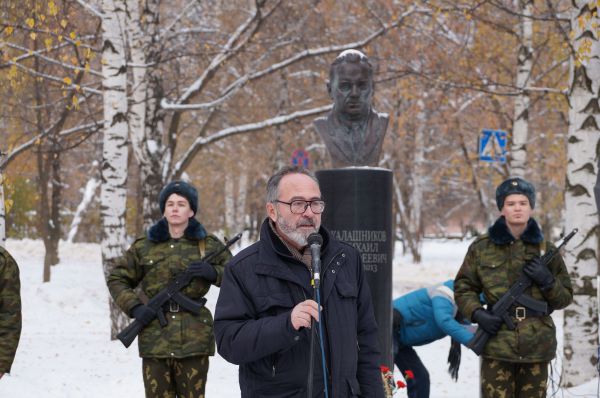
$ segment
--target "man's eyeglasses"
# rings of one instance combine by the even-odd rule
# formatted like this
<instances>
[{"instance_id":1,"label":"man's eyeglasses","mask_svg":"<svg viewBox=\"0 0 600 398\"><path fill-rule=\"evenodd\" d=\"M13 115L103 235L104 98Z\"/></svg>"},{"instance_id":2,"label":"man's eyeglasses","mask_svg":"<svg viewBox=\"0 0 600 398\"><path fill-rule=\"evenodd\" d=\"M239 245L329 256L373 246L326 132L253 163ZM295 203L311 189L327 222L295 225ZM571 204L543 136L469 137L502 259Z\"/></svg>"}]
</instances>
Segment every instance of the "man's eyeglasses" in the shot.
<instances>
[{"instance_id":1,"label":"man's eyeglasses","mask_svg":"<svg viewBox=\"0 0 600 398\"><path fill-rule=\"evenodd\" d=\"M322 200L313 200L309 201L301 200L294 200L290 202L286 202L278 200L274 200L276 202L288 205L290 207L290 211L295 214L304 214L307 208L310 206L311 210L314 214L319 214L323 212L325 207L325 202Z\"/></svg>"}]
</instances>

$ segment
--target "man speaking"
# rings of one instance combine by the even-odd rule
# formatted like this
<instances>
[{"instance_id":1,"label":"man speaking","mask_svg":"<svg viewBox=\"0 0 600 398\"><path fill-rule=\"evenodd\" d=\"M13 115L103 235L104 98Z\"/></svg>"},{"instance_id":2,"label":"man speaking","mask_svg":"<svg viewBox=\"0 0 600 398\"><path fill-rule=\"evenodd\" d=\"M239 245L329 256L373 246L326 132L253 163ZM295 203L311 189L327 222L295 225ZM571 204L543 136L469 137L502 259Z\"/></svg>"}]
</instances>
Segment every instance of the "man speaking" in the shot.
<instances>
[{"instance_id":1,"label":"man speaking","mask_svg":"<svg viewBox=\"0 0 600 398\"><path fill-rule=\"evenodd\" d=\"M215 313L215 333L219 355L239 366L239 380L242 397L307 397L308 384L312 384L313 397L324 397L327 390L329 397L383 397L384 393L379 366L381 362L377 339L377 329L369 289L364 276L360 255L352 246L336 240L321 226L321 215L325 207L317 180L311 172L297 167L287 167L274 174L267 183L266 208L268 216L262 224L259 241L237 254L226 267ZM308 235L318 231L323 240L321 251L321 306L322 338L314 337L314 366L311 366L310 344L311 334L317 332L317 324L311 328L311 320L319 321L318 305L313 298L311 250L307 242ZM320 364L323 356L325 367Z\"/></svg>"}]
</instances>

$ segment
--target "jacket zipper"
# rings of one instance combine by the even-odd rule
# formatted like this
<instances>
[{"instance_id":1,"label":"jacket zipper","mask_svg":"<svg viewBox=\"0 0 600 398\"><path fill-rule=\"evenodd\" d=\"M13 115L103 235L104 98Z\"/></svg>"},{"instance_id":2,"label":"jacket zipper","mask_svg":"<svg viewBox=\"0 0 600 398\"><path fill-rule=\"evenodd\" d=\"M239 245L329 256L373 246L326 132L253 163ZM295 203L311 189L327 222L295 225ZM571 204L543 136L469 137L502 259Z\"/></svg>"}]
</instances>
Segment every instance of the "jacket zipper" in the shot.
<instances>
[{"instance_id":1,"label":"jacket zipper","mask_svg":"<svg viewBox=\"0 0 600 398\"><path fill-rule=\"evenodd\" d=\"M333 256L331 260L322 270L322 276L323 278L325 274L328 269L331 265L340 255L340 253L343 253L343 250L342 252L338 252L335 256ZM328 366L326 365L324 370L323 379L324 379L324 383L329 383L328 379L329 371ZM321 343L319 339L317 338L316 340L319 348L322 350ZM313 331L310 332L313 333ZM358 346L358 341L357 344Z\"/></svg>"},{"instance_id":2,"label":"jacket zipper","mask_svg":"<svg viewBox=\"0 0 600 398\"><path fill-rule=\"evenodd\" d=\"M332 259L326 266L323 270L323 275L329 267L335 260L338 257L339 253L332 257ZM272 377L274 378L276 374L276 362L274 358L272 368ZM305 295L303 290L299 286L298 288L302 293L303 298L304 296L304 300L306 300L306 295ZM325 380L327 377L328 372L326 368L325 373ZM318 339L316 340L320 347L320 343ZM325 382L327 382L326 379Z\"/></svg>"}]
</instances>

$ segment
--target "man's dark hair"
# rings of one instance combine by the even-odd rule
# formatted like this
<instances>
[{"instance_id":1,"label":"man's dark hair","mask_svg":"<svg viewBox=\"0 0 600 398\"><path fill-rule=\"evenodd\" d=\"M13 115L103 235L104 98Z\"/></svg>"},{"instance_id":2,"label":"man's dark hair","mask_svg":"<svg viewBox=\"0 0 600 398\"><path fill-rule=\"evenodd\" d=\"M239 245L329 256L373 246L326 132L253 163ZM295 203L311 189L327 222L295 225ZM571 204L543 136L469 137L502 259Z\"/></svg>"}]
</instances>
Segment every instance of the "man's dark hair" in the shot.
<instances>
[{"instance_id":1,"label":"man's dark hair","mask_svg":"<svg viewBox=\"0 0 600 398\"><path fill-rule=\"evenodd\" d=\"M366 56L362 56L358 51L347 51L349 52L343 53L336 58L330 66L329 76L329 80L332 85L334 76L336 72L336 68L343 63L361 63L368 67L369 80L373 78L373 67Z\"/></svg>"},{"instance_id":2,"label":"man's dark hair","mask_svg":"<svg viewBox=\"0 0 600 398\"><path fill-rule=\"evenodd\" d=\"M266 203L272 203L276 201L278 197L278 190L281 179L285 176L291 174L303 174L313 179L319 186L319 183L314 173L307 169L303 167L299 166L285 166L279 170L268 179L266 190Z\"/></svg>"}]
</instances>

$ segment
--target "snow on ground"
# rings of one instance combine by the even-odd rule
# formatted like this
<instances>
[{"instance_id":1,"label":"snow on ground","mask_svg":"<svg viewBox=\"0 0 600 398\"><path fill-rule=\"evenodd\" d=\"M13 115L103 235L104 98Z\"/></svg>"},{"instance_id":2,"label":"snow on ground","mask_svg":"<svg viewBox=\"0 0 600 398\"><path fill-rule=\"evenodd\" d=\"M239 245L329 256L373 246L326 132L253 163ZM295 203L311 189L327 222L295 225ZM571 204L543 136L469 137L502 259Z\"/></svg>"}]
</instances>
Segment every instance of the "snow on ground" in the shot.
<instances>
[{"instance_id":1,"label":"snow on ground","mask_svg":"<svg viewBox=\"0 0 600 398\"><path fill-rule=\"evenodd\" d=\"M43 245L41 241L25 240L9 240L7 247L19 264L21 272L23 311L23 330L12 373L0 379L0 397L32 398L36 397L59 398L84 397L88 398L123 397L144 397L141 375L141 360L138 356L136 343L126 350L119 341L109 341L108 292L104 281L100 258L100 247L95 244L61 244L61 262L52 268L51 283L42 284ZM454 277L468 246L468 242L456 240L428 240L423 244L423 264L413 264L409 257L402 255L400 245L397 245L394 266L393 296ZM464 347L458 383L453 382L448 375L446 359L449 347L449 338L416 349L430 372L432 398L469 398L478 396L478 358ZM206 395L210 398L234 398L240 396L237 380L237 366L228 363L217 355L211 360ZM549 388L549 397L599 397L597 378L581 386L567 390L556 387L560 371L558 362L553 361L554 385ZM208 296L208 307L213 309L219 290L213 287ZM562 312L556 312L555 317L560 339L562 332ZM406 390L401 390L395 397L406 397Z\"/></svg>"}]
</instances>

